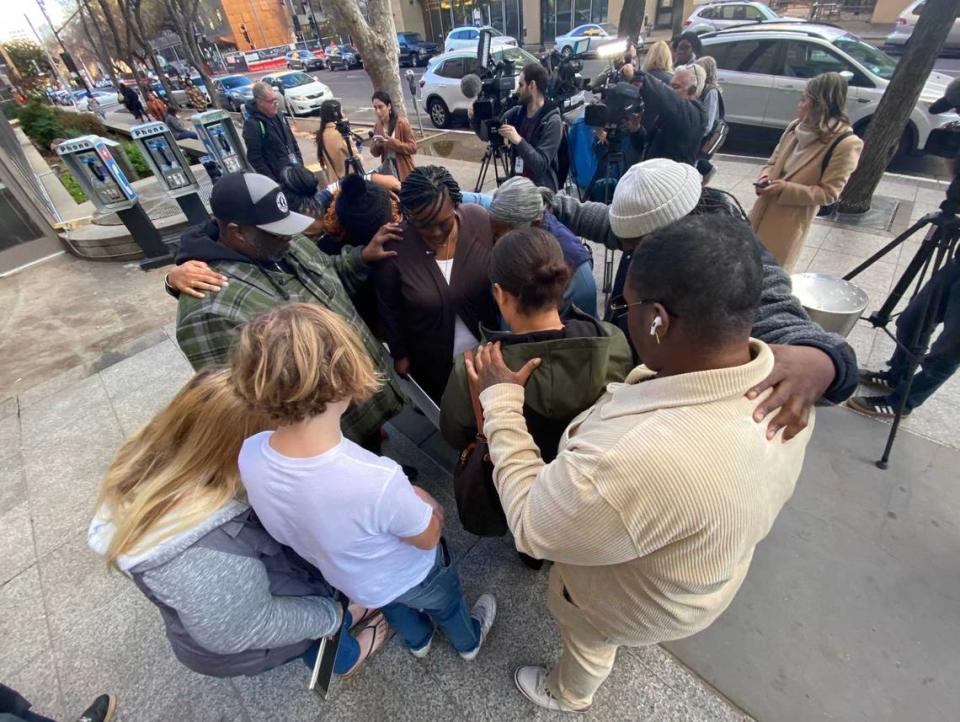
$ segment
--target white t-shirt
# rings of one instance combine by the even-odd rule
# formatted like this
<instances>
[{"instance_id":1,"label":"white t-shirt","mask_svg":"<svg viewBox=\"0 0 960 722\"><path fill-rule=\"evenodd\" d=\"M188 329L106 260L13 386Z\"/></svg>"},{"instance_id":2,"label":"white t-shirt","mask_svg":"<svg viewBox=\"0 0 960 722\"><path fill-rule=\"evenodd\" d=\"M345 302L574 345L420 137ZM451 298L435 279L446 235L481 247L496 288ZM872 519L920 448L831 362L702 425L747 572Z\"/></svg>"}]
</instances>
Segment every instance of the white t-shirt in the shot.
<instances>
[{"instance_id":1,"label":"white t-shirt","mask_svg":"<svg viewBox=\"0 0 960 722\"><path fill-rule=\"evenodd\" d=\"M453 352L453 358L455 359L462 355L465 351L476 347L480 343L457 314L455 321ZM454 259L436 260L442 274L448 285L451 281Z\"/></svg>"},{"instance_id":2,"label":"white t-shirt","mask_svg":"<svg viewBox=\"0 0 960 722\"><path fill-rule=\"evenodd\" d=\"M433 508L417 496L397 462L374 454L346 439L322 455L306 458L291 458L280 454L268 444L273 432L268 430L245 440L239 456L240 474L250 502L268 533L316 566L327 581L357 603L370 608L381 607L402 595L425 578L435 563L436 550L422 550L400 540L425 532L430 522Z\"/></svg>"}]
</instances>

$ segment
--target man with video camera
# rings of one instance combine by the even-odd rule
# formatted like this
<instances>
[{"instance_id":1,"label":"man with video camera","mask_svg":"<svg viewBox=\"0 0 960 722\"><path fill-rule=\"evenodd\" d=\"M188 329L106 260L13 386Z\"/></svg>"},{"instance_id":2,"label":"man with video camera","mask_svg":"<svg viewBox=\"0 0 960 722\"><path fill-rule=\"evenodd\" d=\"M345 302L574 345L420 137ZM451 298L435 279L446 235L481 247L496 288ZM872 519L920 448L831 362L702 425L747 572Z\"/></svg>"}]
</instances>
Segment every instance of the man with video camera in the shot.
<instances>
[{"instance_id":1,"label":"man with video camera","mask_svg":"<svg viewBox=\"0 0 960 722\"><path fill-rule=\"evenodd\" d=\"M549 80L546 69L539 63L528 63L520 72L518 83L519 104L504 113L498 133L511 146L510 150L513 166L513 175L527 177L537 185L556 191L558 187L558 153L562 136L562 119L558 108L553 104L547 102L545 95ZM479 128L473 119L474 131Z\"/></svg>"},{"instance_id":2,"label":"man with video camera","mask_svg":"<svg viewBox=\"0 0 960 722\"><path fill-rule=\"evenodd\" d=\"M649 73L638 70L631 64L625 64L622 69L624 79L636 85L644 102L645 112L659 117L653 134L648 138L645 155L646 159L665 158L695 166L702 142L706 120L706 112L698 99L698 82L695 70L685 67L677 69L669 85L657 79Z\"/></svg>"}]
</instances>

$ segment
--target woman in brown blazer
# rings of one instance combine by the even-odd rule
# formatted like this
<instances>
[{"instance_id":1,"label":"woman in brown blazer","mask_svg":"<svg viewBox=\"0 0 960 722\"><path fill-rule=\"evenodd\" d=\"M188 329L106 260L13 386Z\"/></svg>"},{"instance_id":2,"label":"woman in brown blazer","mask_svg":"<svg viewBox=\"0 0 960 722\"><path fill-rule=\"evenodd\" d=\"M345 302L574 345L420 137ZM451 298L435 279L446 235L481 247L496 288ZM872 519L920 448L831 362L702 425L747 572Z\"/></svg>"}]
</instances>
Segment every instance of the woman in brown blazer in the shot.
<instances>
[{"instance_id":1,"label":"woman in brown blazer","mask_svg":"<svg viewBox=\"0 0 960 722\"><path fill-rule=\"evenodd\" d=\"M837 73L824 73L808 81L798 107L798 119L789 125L755 183L758 198L749 214L752 227L760 239L787 271L792 271L800 253L811 223L819 207L836 201L858 163L863 143L852 131L844 111L847 97L847 81ZM828 152L830 157L825 169L823 164Z\"/></svg>"},{"instance_id":2,"label":"woman in brown blazer","mask_svg":"<svg viewBox=\"0 0 960 722\"><path fill-rule=\"evenodd\" d=\"M497 310L491 291L489 271L493 237L489 213L479 205L461 204L460 187L444 167L424 166L413 170L402 185L399 198L405 224L385 227L396 234L384 247L398 254L376 264L373 269L381 318L396 372L402 376L411 375L438 404L453 366L454 358L477 345L481 326L497 327Z\"/></svg>"},{"instance_id":3,"label":"woman in brown blazer","mask_svg":"<svg viewBox=\"0 0 960 722\"><path fill-rule=\"evenodd\" d=\"M416 166L412 156L418 151L412 127L405 118L396 115L390 95L381 90L373 94L372 103L377 119L373 132L373 142L370 148L371 155L382 158L385 165L395 164L398 178L402 182ZM382 168L381 173L387 170Z\"/></svg>"}]
</instances>

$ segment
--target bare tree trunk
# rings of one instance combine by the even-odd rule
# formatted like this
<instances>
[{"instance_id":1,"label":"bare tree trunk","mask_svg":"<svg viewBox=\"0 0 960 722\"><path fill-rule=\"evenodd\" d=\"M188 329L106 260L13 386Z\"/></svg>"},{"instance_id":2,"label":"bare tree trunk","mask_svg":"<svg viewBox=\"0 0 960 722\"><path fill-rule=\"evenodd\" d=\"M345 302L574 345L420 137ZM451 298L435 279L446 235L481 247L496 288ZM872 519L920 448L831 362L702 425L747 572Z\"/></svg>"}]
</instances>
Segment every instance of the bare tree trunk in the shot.
<instances>
[{"instance_id":1,"label":"bare tree trunk","mask_svg":"<svg viewBox=\"0 0 960 722\"><path fill-rule=\"evenodd\" d=\"M328 0L323 6L331 16L338 33L351 36L362 56L365 70L371 80L375 90L385 90L393 101L393 106L398 115L406 117L405 97L399 70L399 51L396 35L396 26L392 12L390 0L368 0L366 5L370 23L365 20L355 0Z\"/></svg>"},{"instance_id":2,"label":"bare tree trunk","mask_svg":"<svg viewBox=\"0 0 960 722\"><path fill-rule=\"evenodd\" d=\"M896 152L910 116L922 91L925 80L929 75L960 8L960 0L927 0L908 43L904 54L897 66L865 134L864 149L857 168L851 177L840 198L840 211L847 213L863 213L869 210L872 196L886 169Z\"/></svg>"},{"instance_id":3,"label":"bare tree trunk","mask_svg":"<svg viewBox=\"0 0 960 722\"><path fill-rule=\"evenodd\" d=\"M114 87L118 88L119 84L113 59L110 54L106 40L89 5L89 0L82 0L80 15L83 30L101 63L104 65ZM92 25L97 35L96 41L91 33L89 25ZM91 16L88 26L87 15Z\"/></svg>"},{"instance_id":4,"label":"bare tree trunk","mask_svg":"<svg viewBox=\"0 0 960 722\"><path fill-rule=\"evenodd\" d=\"M98 3L104 16L104 19L111 34L118 54L130 68L133 75L138 90L143 91L137 76L136 65L131 52L131 48L125 45L123 37L120 32L107 0L98 0Z\"/></svg>"},{"instance_id":5,"label":"bare tree trunk","mask_svg":"<svg viewBox=\"0 0 960 722\"><path fill-rule=\"evenodd\" d=\"M184 52L189 62L197 68L209 95L212 107L222 108L218 94L214 90L214 84L193 31L199 9L199 0L163 0L168 16L168 20L176 34L180 37Z\"/></svg>"},{"instance_id":6,"label":"bare tree trunk","mask_svg":"<svg viewBox=\"0 0 960 722\"><path fill-rule=\"evenodd\" d=\"M173 89L166 74L160 66L157 60L155 51L149 39L149 33L146 28L142 12L143 0L118 0L126 23L134 34L138 43L143 49L149 65L157 76L165 92L167 105L176 109L180 108L173 94Z\"/></svg>"}]
</instances>

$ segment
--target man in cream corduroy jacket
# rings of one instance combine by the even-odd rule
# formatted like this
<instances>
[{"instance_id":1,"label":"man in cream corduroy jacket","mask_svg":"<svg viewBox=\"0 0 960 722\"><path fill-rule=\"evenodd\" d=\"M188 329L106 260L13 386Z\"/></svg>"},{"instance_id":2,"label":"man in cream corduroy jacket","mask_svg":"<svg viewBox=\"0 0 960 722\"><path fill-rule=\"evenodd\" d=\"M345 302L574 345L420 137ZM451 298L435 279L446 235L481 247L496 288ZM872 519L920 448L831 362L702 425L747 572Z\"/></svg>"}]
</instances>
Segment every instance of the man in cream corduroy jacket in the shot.
<instances>
[{"instance_id":1,"label":"man in cream corduroy jacket","mask_svg":"<svg viewBox=\"0 0 960 722\"><path fill-rule=\"evenodd\" d=\"M559 623L563 644L562 659L548 675L541 667L521 667L516 674L517 687L533 702L553 710L584 710L609 674L619 645L643 646L689 636L707 627L730 603L746 575L757 543L767 535L799 476L812 424L787 442L780 431L771 441L751 416L757 404L745 394L769 375L774 355L766 344L748 337L760 296L762 265L752 232L737 220L686 218L646 237L633 255L625 294L631 340L645 364L633 370L624 384L611 384L596 404L573 420L561 440L558 458L545 466L524 424L522 385L535 368L535 359L515 374L504 366L497 347L484 347L470 365L480 390L496 485L519 550L534 557L553 560L547 605Z\"/></svg>"}]
</instances>

